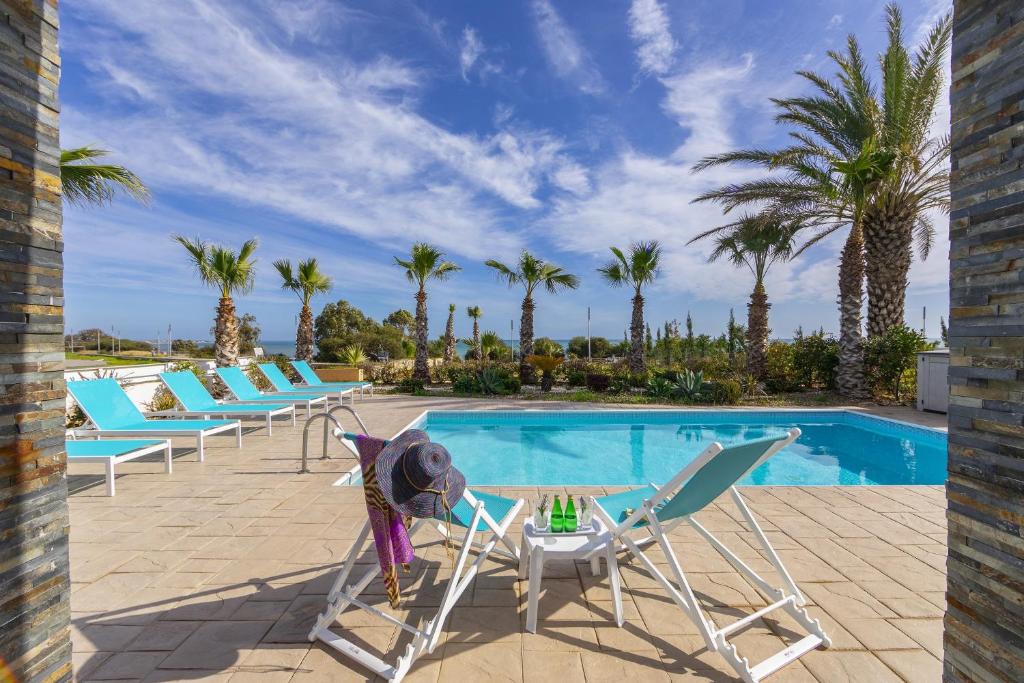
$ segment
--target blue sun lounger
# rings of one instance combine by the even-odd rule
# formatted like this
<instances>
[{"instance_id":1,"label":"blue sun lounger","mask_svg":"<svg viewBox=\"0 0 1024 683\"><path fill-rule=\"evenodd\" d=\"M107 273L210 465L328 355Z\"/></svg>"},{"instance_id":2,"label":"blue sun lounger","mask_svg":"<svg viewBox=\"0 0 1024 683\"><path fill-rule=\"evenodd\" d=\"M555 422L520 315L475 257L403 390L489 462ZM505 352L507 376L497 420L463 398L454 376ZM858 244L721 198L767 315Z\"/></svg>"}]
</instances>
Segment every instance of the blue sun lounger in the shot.
<instances>
[{"instance_id":1,"label":"blue sun lounger","mask_svg":"<svg viewBox=\"0 0 1024 683\"><path fill-rule=\"evenodd\" d=\"M208 436L234 430L237 435L237 445L241 447L241 423L236 420L178 420L174 419L150 420L143 415L117 382L111 378L67 382L67 388L94 428L74 429L75 436L93 436L97 438L153 436L159 437L192 436L197 439L198 458L201 463L204 459L204 439Z\"/></svg>"},{"instance_id":2,"label":"blue sun lounger","mask_svg":"<svg viewBox=\"0 0 1024 683\"><path fill-rule=\"evenodd\" d=\"M276 364L272 363L261 363L257 366L274 388L277 394L288 394L296 392L314 392L337 396L339 404L343 404L344 396L348 395L354 405L355 387L331 387L327 386L309 387L300 387L292 384Z\"/></svg>"},{"instance_id":3,"label":"blue sun lounger","mask_svg":"<svg viewBox=\"0 0 1024 683\"><path fill-rule=\"evenodd\" d=\"M289 362L299 375L307 387L312 389L345 388L359 389L361 399L364 395L364 391L368 388L372 398L373 394L373 383L365 381L337 382L323 382L318 376L312 367L307 361L301 360L297 360Z\"/></svg>"},{"instance_id":4,"label":"blue sun lounger","mask_svg":"<svg viewBox=\"0 0 1024 683\"><path fill-rule=\"evenodd\" d=\"M248 417L265 419L268 437L272 435L272 418L277 415L290 415L293 427L295 423L295 404L277 403L279 404L249 403L235 401L219 402L213 397L195 374L189 371L161 373L160 378L185 410L181 411L167 411L168 415L200 416L207 419L213 416L242 419Z\"/></svg>"},{"instance_id":5,"label":"blue sun lounger","mask_svg":"<svg viewBox=\"0 0 1024 683\"><path fill-rule=\"evenodd\" d=\"M239 400L246 403L277 404L290 404L296 406L305 406L307 411L307 418L311 417L313 404L323 404L323 408L327 407L328 396L323 393L315 393L301 394L294 392L267 394L263 393L249 380L244 371L237 367L215 368L215 372L224 383L232 394Z\"/></svg>"},{"instance_id":6,"label":"blue sun lounger","mask_svg":"<svg viewBox=\"0 0 1024 683\"><path fill-rule=\"evenodd\" d=\"M172 473L172 451L171 442L166 440L138 440L116 439L112 440L69 440L65 443L68 462L89 463L103 463L105 467L106 491L108 496L115 496L115 465L159 451L165 451L165 472Z\"/></svg>"}]
</instances>

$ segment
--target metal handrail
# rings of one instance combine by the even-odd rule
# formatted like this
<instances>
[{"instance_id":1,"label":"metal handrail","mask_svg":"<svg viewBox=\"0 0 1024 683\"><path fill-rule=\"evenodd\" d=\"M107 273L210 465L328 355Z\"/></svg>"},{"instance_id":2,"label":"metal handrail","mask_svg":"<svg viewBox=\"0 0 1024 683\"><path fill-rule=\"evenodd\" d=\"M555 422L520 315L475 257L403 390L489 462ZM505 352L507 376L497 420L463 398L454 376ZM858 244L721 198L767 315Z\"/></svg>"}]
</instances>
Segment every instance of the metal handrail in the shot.
<instances>
[{"instance_id":1,"label":"metal handrail","mask_svg":"<svg viewBox=\"0 0 1024 683\"><path fill-rule=\"evenodd\" d=\"M364 434L368 434L368 430L359 415L351 406L339 405L327 411L315 414L307 420L303 433L302 463L299 473L303 474L312 472L308 467L308 455L309 429L318 418L324 418L323 445L321 460L329 458L328 449L331 432L329 425L333 423L337 431L344 432L344 428L333 413L340 409L351 413Z\"/></svg>"}]
</instances>

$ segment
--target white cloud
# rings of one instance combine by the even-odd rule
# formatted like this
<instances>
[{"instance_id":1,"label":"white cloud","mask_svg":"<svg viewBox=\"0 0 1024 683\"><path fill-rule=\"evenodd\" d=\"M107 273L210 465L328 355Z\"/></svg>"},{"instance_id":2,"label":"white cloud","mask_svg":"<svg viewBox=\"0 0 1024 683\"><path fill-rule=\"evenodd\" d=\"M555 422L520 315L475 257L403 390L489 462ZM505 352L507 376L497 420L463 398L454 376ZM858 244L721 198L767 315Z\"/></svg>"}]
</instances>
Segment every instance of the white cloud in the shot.
<instances>
[{"instance_id":1,"label":"white cloud","mask_svg":"<svg viewBox=\"0 0 1024 683\"><path fill-rule=\"evenodd\" d=\"M836 14L831 17L826 26L826 29L833 29L842 26L844 19L843 14Z\"/></svg>"},{"instance_id":2,"label":"white cloud","mask_svg":"<svg viewBox=\"0 0 1024 683\"><path fill-rule=\"evenodd\" d=\"M736 115L729 110L734 109L739 101L749 98L752 92L762 93L763 89L752 83L749 78L754 69L754 56L747 52L739 64L722 64L706 63L687 72L662 79L668 93L662 105L666 113L690 133L686 142L673 155L680 160L692 163L709 154L730 149L733 145L730 128Z\"/></svg>"},{"instance_id":3,"label":"white cloud","mask_svg":"<svg viewBox=\"0 0 1024 683\"><path fill-rule=\"evenodd\" d=\"M670 22L664 7L656 0L633 0L628 14L630 35L637 44L637 59L643 72L659 75L664 74L671 68L677 45L670 32Z\"/></svg>"},{"instance_id":4,"label":"white cloud","mask_svg":"<svg viewBox=\"0 0 1024 683\"><path fill-rule=\"evenodd\" d=\"M461 73L464 80L468 80L468 74L469 72L485 50L484 45L473 28L467 25L463 31L460 41L460 61Z\"/></svg>"},{"instance_id":5,"label":"white cloud","mask_svg":"<svg viewBox=\"0 0 1024 683\"><path fill-rule=\"evenodd\" d=\"M606 89L606 85L590 56L567 25L548 0L533 0L532 7L542 48L549 63L557 75L572 83L584 93L593 95L603 93Z\"/></svg>"},{"instance_id":6,"label":"white cloud","mask_svg":"<svg viewBox=\"0 0 1024 683\"><path fill-rule=\"evenodd\" d=\"M65 139L106 145L157 190L172 189L269 209L379 242L430 239L455 253L478 257L488 248L517 249L522 239L501 227L501 207L538 208L537 189L571 163L560 138L522 126L502 128L490 137L452 133L417 114L414 105L424 75L387 55L364 64L324 53L306 57L283 48L241 21L246 6L199 1L139 5L83 0L83 5L105 28L66 46L69 53L87 55L93 68L109 75L111 88L126 88L136 97L152 96L148 108L128 114L110 109L99 115L67 108L62 122ZM132 39L118 38L105 27L114 27Z\"/></svg>"}]
</instances>

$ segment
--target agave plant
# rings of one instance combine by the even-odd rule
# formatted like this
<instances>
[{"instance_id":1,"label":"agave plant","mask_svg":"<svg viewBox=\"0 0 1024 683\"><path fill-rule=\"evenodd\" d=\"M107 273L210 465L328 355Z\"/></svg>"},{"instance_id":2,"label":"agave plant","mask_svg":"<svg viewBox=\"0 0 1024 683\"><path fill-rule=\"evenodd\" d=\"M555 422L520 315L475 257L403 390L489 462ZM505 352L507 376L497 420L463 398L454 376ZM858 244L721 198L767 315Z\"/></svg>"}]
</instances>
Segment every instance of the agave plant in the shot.
<instances>
[{"instance_id":1,"label":"agave plant","mask_svg":"<svg viewBox=\"0 0 1024 683\"><path fill-rule=\"evenodd\" d=\"M663 377L654 377L648 382L647 393L651 396L664 399L672 397L675 387L674 383Z\"/></svg>"},{"instance_id":2,"label":"agave plant","mask_svg":"<svg viewBox=\"0 0 1024 683\"><path fill-rule=\"evenodd\" d=\"M366 357L361 345L353 345L341 349L338 353L340 361L348 365L356 366L366 362Z\"/></svg>"},{"instance_id":3,"label":"agave plant","mask_svg":"<svg viewBox=\"0 0 1024 683\"><path fill-rule=\"evenodd\" d=\"M703 372L699 370L695 372L691 370L687 369L678 376L674 390L674 393L679 397L688 400L693 401L699 398L703 385Z\"/></svg>"},{"instance_id":4,"label":"agave plant","mask_svg":"<svg viewBox=\"0 0 1024 683\"><path fill-rule=\"evenodd\" d=\"M493 367L486 367L481 370L478 376L478 383L481 393L490 395L499 394L504 390L504 381L499 371Z\"/></svg>"}]
</instances>

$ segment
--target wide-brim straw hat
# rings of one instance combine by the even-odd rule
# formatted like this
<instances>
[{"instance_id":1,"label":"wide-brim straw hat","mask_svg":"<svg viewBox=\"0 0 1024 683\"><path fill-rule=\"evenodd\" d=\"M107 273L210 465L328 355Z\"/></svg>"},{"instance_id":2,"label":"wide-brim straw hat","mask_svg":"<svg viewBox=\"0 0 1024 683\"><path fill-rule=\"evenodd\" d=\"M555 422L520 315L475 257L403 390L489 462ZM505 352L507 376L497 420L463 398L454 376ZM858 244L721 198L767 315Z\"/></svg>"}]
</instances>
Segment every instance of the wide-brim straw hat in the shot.
<instances>
[{"instance_id":1,"label":"wide-brim straw hat","mask_svg":"<svg viewBox=\"0 0 1024 683\"><path fill-rule=\"evenodd\" d=\"M451 457L446 448L439 443L431 442L428 435L420 430L407 430L386 445L376 459L375 471L381 493L391 506L402 515L420 518L443 518L461 500L465 487L465 477L459 470L452 466Z\"/></svg>"}]
</instances>

